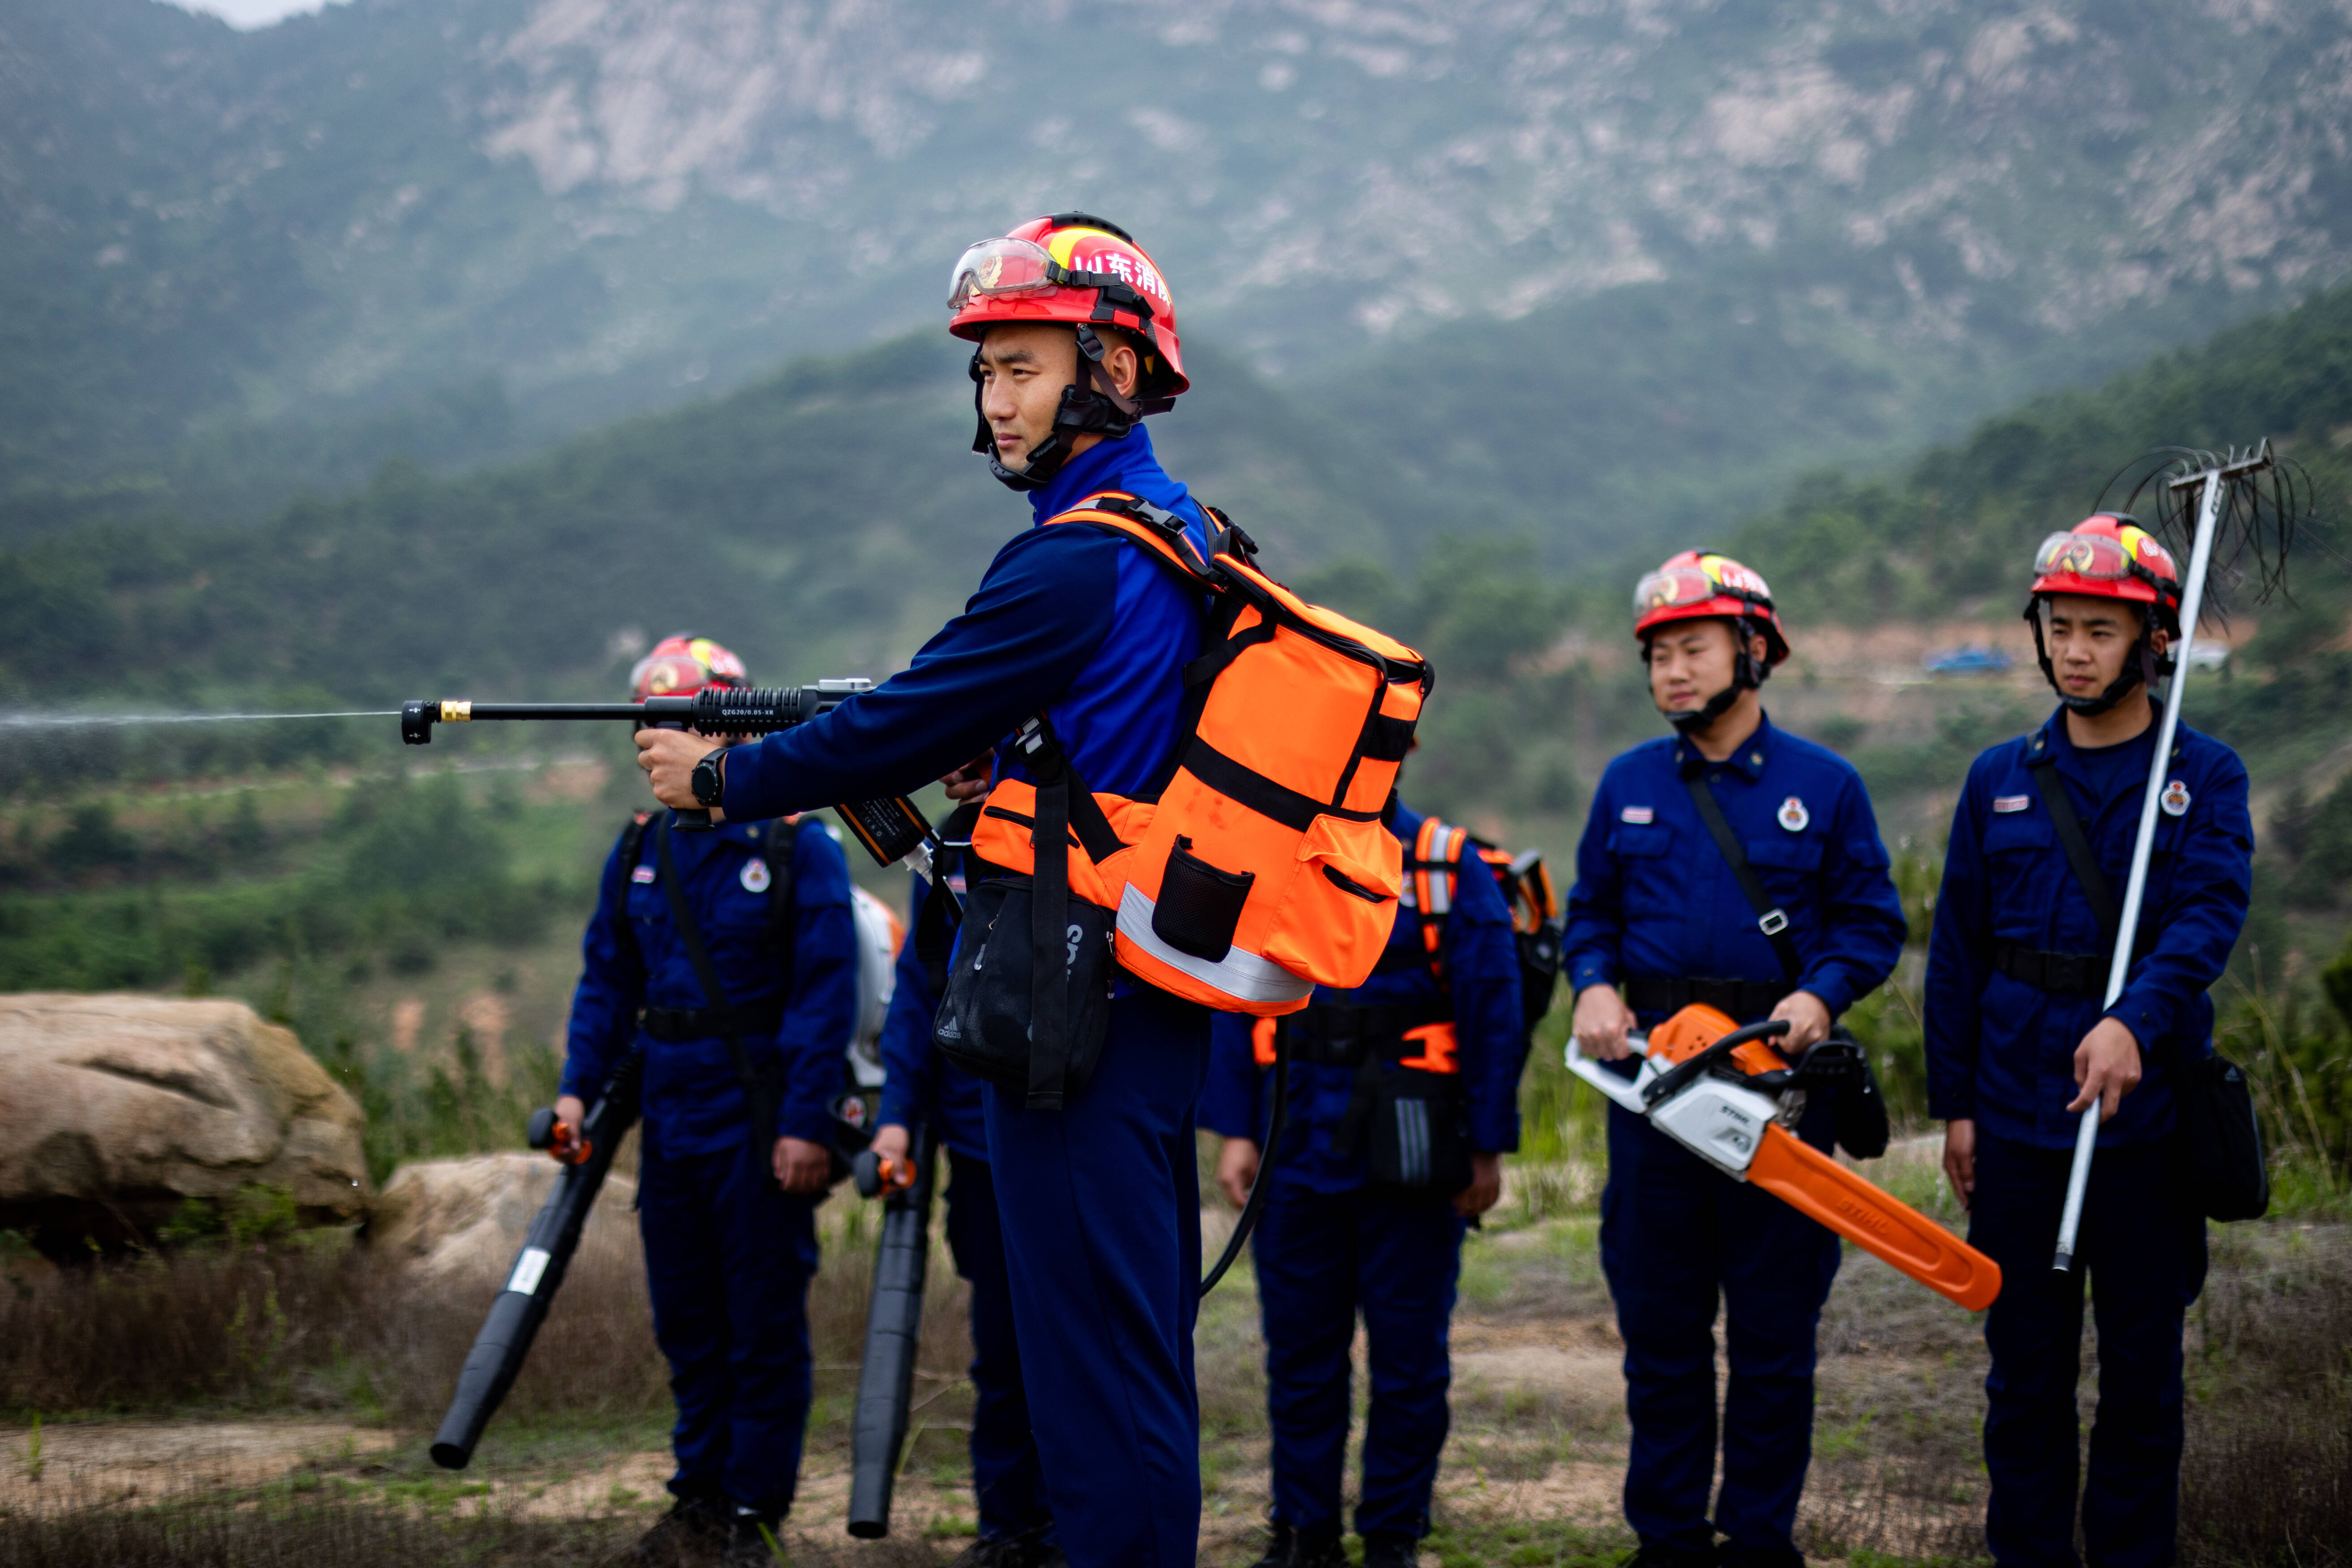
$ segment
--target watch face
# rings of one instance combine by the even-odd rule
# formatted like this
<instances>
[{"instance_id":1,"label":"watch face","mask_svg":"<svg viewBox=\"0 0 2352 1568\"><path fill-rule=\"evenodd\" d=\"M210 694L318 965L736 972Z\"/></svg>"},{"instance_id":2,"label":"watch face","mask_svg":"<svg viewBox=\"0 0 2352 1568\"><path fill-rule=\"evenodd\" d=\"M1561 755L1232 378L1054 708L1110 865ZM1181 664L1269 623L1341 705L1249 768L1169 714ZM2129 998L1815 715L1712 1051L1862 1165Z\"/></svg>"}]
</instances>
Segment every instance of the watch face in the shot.
<instances>
[{"instance_id":1,"label":"watch face","mask_svg":"<svg viewBox=\"0 0 2352 1568\"><path fill-rule=\"evenodd\" d=\"M723 785L723 778L719 766L719 752L715 752L702 758L697 764L691 777L692 787L697 799L706 807L719 804Z\"/></svg>"}]
</instances>

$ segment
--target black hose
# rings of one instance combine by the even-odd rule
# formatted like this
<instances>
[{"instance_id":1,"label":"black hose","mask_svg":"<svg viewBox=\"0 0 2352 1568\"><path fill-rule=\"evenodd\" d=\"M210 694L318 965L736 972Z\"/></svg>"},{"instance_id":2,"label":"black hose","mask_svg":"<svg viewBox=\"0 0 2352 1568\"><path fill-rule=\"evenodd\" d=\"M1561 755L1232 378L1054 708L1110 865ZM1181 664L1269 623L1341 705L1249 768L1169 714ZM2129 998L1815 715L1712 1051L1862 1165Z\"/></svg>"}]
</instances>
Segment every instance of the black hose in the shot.
<instances>
[{"instance_id":1,"label":"black hose","mask_svg":"<svg viewBox=\"0 0 2352 1568\"><path fill-rule=\"evenodd\" d=\"M1258 1219L1268 1191L1270 1175L1286 1121L1287 1092L1287 1028L1278 1022L1276 1027L1274 1073L1275 1095L1268 1133L1256 1174L1234 1231L1219 1258L1200 1284L1198 1295L1204 1298L1219 1282L1234 1263Z\"/></svg>"}]
</instances>

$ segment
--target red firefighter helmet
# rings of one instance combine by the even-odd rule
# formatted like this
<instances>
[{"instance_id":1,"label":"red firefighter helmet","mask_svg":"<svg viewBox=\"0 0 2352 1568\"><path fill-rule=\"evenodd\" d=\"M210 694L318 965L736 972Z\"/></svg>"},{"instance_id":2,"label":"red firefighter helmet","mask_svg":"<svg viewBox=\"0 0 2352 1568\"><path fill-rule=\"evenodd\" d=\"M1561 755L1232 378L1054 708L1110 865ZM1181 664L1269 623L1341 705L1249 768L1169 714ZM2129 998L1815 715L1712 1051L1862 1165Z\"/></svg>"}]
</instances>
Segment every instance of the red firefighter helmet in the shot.
<instances>
[{"instance_id":1,"label":"red firefighter helmet","mask_svg":"<svg viewBox=\"0 0 2352 1568\"><path fill-rule=\"evenodd\" d=\"M950 331L977 343L991 326L1021 321L1045 321L1121 329L1132 336L1144 359L1138 400L1142 413L1163 412L1190 385L1182 368L1176 315L1166 280L1156 264L1125 230L1091 214L1069 212L1040 217L1016 226L1004 237L975 242L961 254L951 271Z\"/></svg>"},{"instance_id":2,"label":"red firefighter helmet","mask_svg":"<svg viewBox=\"0 0 2352 1568\"><path fill-rule=\"evenodd\" d=\"M1736 619L1766 639L1764 668L1769 670L1790 657L1790 647L1764 578L1733 559L1711 551L1693 550L1677 552L1638 583L1633 595L1634 636L1645 644L1654 630L1674 621L1717 617Z\"/></svg>"},{"instance_id":3,"label":"red firefighter helmet","mask_svg":"<svg viewBox=\"0 0 2352 1568\"><path fill-rule=\"evenodd\" d=\"M2176 636L2182 593L2179 570L2169 552L2126 513L2103 513L2091 516L2070 530L2047 535L2037 551L2028 614L2041 595L2057 594L2116 598L2154 606L2156 624Z\"/></svg>"},{"instance_id":4,"label":"red firefighter helmet","mask_svg":"<svg viewBox=\"0 0 2352 1568\"><path fill-rule=\"evenodd\" d=\"M732 688L750 685L746 667L735 654L709 639L687 633L666 637L633 668L630 678L633 700L642 701L651 696L689 696L708 686Z\"/></svg>"}]
</instances>

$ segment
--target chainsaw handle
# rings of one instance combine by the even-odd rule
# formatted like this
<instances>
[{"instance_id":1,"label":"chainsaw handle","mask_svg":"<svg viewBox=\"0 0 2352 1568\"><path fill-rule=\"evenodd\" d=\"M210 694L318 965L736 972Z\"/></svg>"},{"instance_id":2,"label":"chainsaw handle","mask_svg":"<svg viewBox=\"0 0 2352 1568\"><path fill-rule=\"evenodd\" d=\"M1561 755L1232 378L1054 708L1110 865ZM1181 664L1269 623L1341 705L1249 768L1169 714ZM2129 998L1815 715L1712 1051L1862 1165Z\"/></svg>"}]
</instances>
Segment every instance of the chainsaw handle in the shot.
<instances>
[{"instance_id":1,"label":"chainsaw handle","mask_svg":"<svg viewBox=\"0 0 2352 1568\"><path fill-rule=\"evenodd\" d=\"M1719 1061L1729 1057L1738 1047L1754 1040L1787 1035L1792 1026L1790 1019L1769 1019L1732 1030L1657 1078L1641 1091L1645 1105L1654 1106L1679 1090Z\"/></svg>"}]
</instances>

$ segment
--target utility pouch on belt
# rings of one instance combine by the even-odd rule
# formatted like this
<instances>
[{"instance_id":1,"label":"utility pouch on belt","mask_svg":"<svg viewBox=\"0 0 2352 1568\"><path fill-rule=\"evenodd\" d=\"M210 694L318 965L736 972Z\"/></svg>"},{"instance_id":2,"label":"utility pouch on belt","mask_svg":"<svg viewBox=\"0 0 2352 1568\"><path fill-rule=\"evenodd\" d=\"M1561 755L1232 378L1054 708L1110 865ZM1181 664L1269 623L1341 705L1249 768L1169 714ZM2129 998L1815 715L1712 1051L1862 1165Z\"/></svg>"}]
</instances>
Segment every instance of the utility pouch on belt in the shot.
<instances>
[{"instance_id":1,"label":"utility pouch on belt","mask_svg":"<svg viewBox=\"0 0 2352 1568\"><path fill-rule=\"evenodd\" d=\"M1335 1152L1346 1156L1364 1142L1370 1183L1374 1188L1395 1195L1444 1201L1469 1186L1473 1175L1467 1100L1460 1076L1407 1067L1374 1053L1360 1067L1354 1097L1334 1140Z\"/></svg>"},{"instance_id":2,"label":"utility pouch on belt","mask_svg":"<svg viewBox=\"0 0 2352 1568\"><path fill-rule=\"evenodd\" d=\"M2167 1058L2175 1093L2179 1146L2195 1198L2204 1217L2223 1221L2260 1218L2267 1212L2271 1194L2265 1158L2250 1089L2242 1070L2217 1052L2191 1061L2168 1051ZM2122 917L2104 869L2099 866L2056 768L2047 760L2029 765L2071 868L2101 926L2105 958L2112 959ZM2105 976L2095 995L2105 999Z\"/></svg>"}]
</instances>

